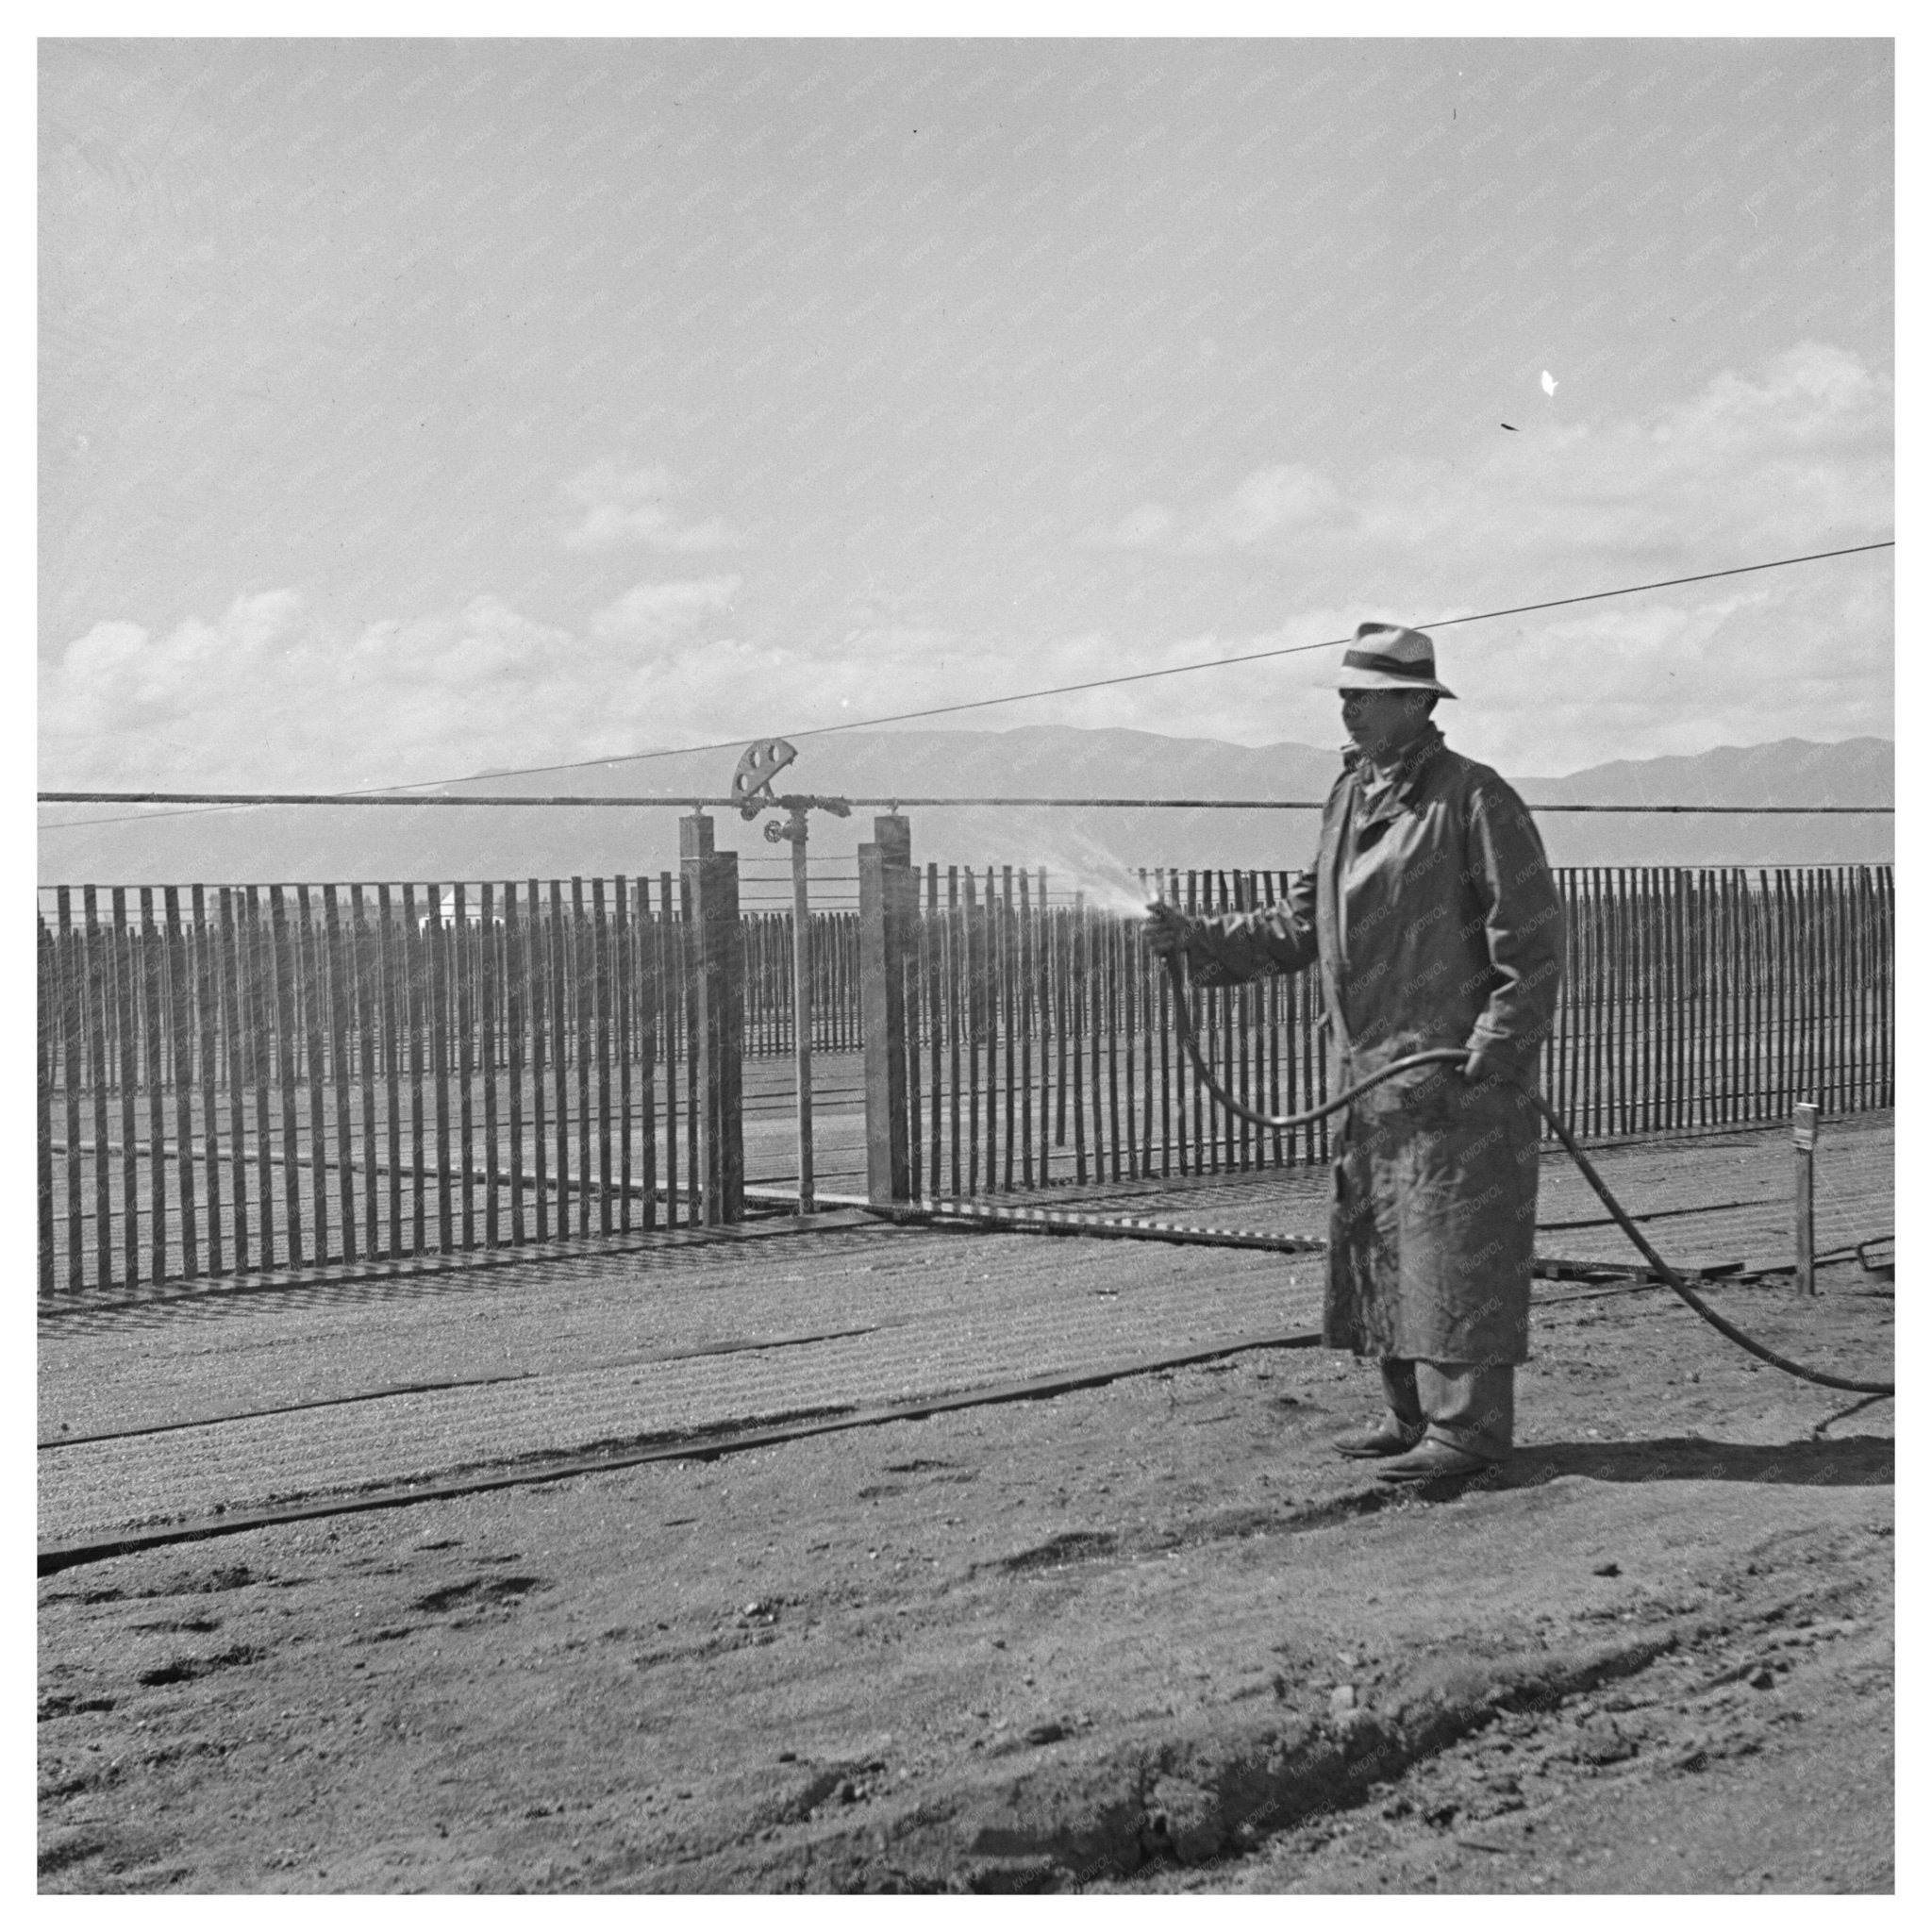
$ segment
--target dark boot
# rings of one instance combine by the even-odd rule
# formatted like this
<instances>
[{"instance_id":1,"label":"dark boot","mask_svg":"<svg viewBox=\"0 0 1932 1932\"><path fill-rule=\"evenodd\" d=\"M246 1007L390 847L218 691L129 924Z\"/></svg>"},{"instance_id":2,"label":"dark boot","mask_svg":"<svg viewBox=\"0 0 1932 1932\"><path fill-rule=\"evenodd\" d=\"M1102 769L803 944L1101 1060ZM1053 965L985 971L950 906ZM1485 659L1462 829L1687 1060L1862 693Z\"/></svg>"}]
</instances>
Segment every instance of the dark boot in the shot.
<instances>
[{"instance_id":1,"label":"dark boot","mask_svg":"<svg viewBox=\"0 0 1932 1932\"><path fill-rule=\"evenodd\" d=\"M1353 1459L1369 1459L1400 1456L1422 1441L1427 1426L1418 1393L1415 1363L1406 1358L1384 1358L1379 1365L1388 1412L1379 1424L1360 1434L1341 1439L1336 1445L1339 1455Z\"/></svg>"},{"instance_id":2,"label":"dark boot","mask_svg":"<svg viewBox=\"0 0 1932 1932\"><path fill-rule=\"evenodd\" d=\"M1359 1434L1340 1439L1336 1444L1337 1452L1345 1458L1367 1459L1400 1456L1415 1447L1424 1440L1423 1424L1406 1425L1391 1415L1372 1429Z\"/></svg>"},{"instance_id":3,"label":"dark boot","mask_svg":"<svg viewBox=\"0 0 1932 1932\"><path fill-rule=\"evenodd\" d=\"M1478 1475L1497 1466L1495 1462L1431 1436L1407 1453L1386 1462L1374 1472L1378 1480L1393 1483L1421 1483Z\"/></svg>"}]
</instances>

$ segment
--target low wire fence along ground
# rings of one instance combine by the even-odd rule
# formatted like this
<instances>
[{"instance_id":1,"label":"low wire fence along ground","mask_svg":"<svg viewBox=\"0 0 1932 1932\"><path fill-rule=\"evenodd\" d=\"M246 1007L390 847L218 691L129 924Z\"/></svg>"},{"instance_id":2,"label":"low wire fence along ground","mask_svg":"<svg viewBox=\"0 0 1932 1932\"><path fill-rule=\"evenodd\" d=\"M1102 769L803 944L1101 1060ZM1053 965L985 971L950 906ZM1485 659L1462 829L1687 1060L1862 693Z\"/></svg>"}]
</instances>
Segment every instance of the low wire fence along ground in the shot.
<instances>
[{"instance_id":1,"label":"low wire fence along ground","mask_svg":"<svg viewBox=\"0 0 1932 1932\"><path fill-rule=\"evenodd\" d=\"M661 876L458 886L60 889L40 921L40 1282L42 1292L460 1252L687 1225L698 1211L702 1058L688 882ZM1168 991L1136 920L1047 900L1048 877L1036 869L925 867L906 966L908 1121L915 1193L969 1194L1246 1172L1326 1159L1327 1123L1285 1134L1245 1124L1205 1091L1176 1044ZM1784 1119L1800 1099L1840 1115L1892 1105L1892 875L1890 867L1561 871L1571 961L1543 1069L1548 1092L1585 1137L1595 1141ZM1203 1041L1228 1091L1273 1114L1300 1110L1326 1096L1315 975L1198 993ZM774 1058L792 1052L791 915L748 912L738 921L742 1054ZM862 1045L860 919L837 911L810 919L810 987L815 1050L855 1054ZM1196 871L1142 877L1194 911L1252 908L1286 891L1286 873Z\"/></svg>"}]
</instances>

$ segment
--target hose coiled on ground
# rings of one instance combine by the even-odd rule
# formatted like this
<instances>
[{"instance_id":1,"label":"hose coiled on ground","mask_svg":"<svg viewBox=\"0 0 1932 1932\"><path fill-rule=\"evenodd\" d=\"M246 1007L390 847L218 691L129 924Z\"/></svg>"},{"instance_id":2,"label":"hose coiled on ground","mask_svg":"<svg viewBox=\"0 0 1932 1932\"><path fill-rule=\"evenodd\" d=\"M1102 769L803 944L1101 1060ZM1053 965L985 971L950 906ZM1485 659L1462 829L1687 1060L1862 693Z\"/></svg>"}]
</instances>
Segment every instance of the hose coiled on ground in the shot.
<instances>
[{"instance_id":1,"label":"hose coiled on ground","mask_svg":"<svg viewBox=\"0 0 1932 1932\"><path fill-rule=\"evenodd\" d=\"M1577 1143L1566 1123L1539 1092L1531 1096L1571 1158L1625 1235L1673 1291L1705 1322L1751 1355L1796 1377L1820 1386L1859 1394L1892 1396L1896 1384L1842 1377L1792 1361L1759 1342L1708 1307L1658 1253L1628 1215ZM1265 1129L1287 1130L1307 1125L1335 1113L1384 1081L1407 1071L1434 1063L1464 1066L1469 1057L1464 1049L1431 1049L1400 1058L1327 1101L1297 1114L1272 1116L1247 1107L1229 1094L1215 1076L1197 1041L1180 956L1170 952L1165 961L1175 1003L1176 1023L1181 1042L1199 1077L1218 1101L1240 1118Z\"/></svg>"}]
</instances>

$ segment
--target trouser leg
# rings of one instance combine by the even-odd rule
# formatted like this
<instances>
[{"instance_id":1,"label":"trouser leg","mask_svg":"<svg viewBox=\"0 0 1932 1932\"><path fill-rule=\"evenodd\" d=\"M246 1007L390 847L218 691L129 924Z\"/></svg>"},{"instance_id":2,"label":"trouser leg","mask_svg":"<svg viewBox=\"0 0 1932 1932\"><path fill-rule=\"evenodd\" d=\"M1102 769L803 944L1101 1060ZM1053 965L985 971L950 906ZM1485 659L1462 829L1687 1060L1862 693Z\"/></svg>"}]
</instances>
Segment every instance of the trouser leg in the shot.
<instances>
[{"instance_id":1,"label":"trouser leg","mask_svg":"<svg viewBox=\"0 0 1932 1932\"><path fill-rule=\"evenodd\" d=\"M1426 1419L1428 1436L1488 1460L1500 1460L1508 1455L1513 1441L1513 1365L1417 1361L1413 1366L1416 1395L1421 1414Z\"/></svg>"},{"instance_id":2,"label":"trouser leg","mask_svg":"<svg viewBox=\"0 0 1932 1932\"><path fill-rule=\"evenodd\" d=\"M1400 1430L1419 1438L1427 1420L1420 1402L1416 1362L1407 1358L1391 1357L1381 1359L1380 1367L1385 1401L1391 1416Z\"/></svg>"}]
</instances>

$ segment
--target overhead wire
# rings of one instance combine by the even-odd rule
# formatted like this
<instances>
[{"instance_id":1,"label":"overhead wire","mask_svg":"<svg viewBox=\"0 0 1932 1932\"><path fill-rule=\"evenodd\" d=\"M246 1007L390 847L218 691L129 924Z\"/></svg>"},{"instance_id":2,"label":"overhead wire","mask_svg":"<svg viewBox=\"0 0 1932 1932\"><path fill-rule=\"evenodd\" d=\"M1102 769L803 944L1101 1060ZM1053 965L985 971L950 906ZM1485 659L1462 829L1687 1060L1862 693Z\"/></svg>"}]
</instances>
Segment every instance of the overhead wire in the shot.
<instances>
[{"instance_id":1,"label":"overhead wire","mask_svg":"<svg viewBox=\"0 0 1932 1932\"><path fill-rule=\"evenodd\" d=\"M1349 645L1351 637L1291 645L970 700L793 729L789 737L807 738L903 723L1257 662ZM1426 621L1417 627L1431 631L1799 565L1896 547L1894 539L1853 545ZM588 769L739 748L743 740L733 740L644 751L370 788L357 792L315 795L314 802L343 804L386 793L478 782L484 779ZM136 821L151 824L162 818L255 808L254 801L203 805L184 810L60 822L42 828L50 831Z\"/></svg>"},{"instance_id":2,"label":"overhead wire","mask_svg":"<svg viewBox=\"0 0 1932 1932\"><path fill-rule=\"evenodd\" d=\"M339 806L342 808L578 808L623 809L677 807L727 810L741 808L740 799L693 796L681 793L617 795L413 797L262 792L238 793L190 793L70 791L38 793L42 803L220 800L225 806ZM973 794L969 795L923 795L897 793L840 799L849 807L918 807L929 808L1020 808L1322 810L1323 800ZM1582 813L1710 815L1890 815L1894 806L1548 803L1530 805L1534 811ZM780 800L752 800L758 813L778 808Z\"/></svg>"}]
</instances>

